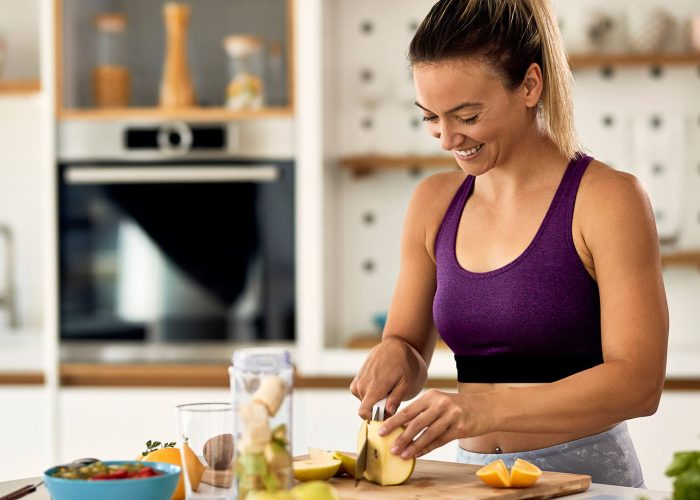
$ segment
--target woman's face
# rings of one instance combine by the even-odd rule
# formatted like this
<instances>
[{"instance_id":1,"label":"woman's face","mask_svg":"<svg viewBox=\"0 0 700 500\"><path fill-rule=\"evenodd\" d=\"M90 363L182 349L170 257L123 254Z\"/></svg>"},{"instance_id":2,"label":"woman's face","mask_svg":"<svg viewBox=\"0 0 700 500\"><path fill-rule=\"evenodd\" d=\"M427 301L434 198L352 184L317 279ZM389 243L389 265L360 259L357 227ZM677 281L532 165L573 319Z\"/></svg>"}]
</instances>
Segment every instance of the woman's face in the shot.
<instances>
[{"instance_id":1,"label":"woman's face","mask_svg":"<svg viewBox=\"0 0 700 500\"><path fill-rule=\"evenodd\" d=\"M423 112L428 131L439 140L443 149L452 152L462 170L473 175L483 174L498 164L508 161L516 150L519 142L536 128L536 105L540 95L536 88L535 97L526 84L513 91L504 88L500 77L484 62L471 58L462 60L416 65L413 70L416 93L416 104Z\"/></svg>"}]
</instances>

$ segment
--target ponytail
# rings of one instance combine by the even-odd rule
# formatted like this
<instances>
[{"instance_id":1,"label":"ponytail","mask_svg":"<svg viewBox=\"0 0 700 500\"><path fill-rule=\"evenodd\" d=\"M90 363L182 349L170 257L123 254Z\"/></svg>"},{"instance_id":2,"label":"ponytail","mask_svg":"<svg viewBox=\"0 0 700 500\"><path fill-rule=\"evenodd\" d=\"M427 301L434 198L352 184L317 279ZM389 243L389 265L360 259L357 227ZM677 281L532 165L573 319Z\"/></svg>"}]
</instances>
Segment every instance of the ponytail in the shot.
<instances>
[{"instance_id":1,"label":"ponytail","mask_svg":"<svg viewBox=\"0 0 700 500\"><path fill-rule=\"evenodd\" d=\"M504 85L512 91L522 84L527 70L532 63L537 63L541 67L543 76L543 90L538 109L537 117L539 127L565 157L574 158L581 149L573 122L572 76L554 10L549 0L439 0L433 6L419 27L411 42L409 50L409 60L412 65L424 64L470 57L479 57L489 62L503 77Z\"/></svg>"}]
</instances>

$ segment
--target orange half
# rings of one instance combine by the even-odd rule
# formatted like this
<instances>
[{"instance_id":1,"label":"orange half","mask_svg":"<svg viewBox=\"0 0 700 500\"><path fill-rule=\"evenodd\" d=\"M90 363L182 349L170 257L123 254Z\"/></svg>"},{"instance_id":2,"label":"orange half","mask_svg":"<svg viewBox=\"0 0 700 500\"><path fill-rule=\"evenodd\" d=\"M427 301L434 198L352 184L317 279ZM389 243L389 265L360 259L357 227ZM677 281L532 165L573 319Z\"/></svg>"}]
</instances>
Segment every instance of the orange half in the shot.
<instances>
[{"instance_id":1,"label":"orange half","mask_svg":"<svg viewBox=\"0 0 700 500\"><path fill-rule=\"evenodd\" d=\"M510 479L507 467L502 459L499 459L477 470L476 475L479 479L489 486L499 488L506 488L510 486Z\"/></svg>"},{"instance_id":2,"label":"orange half","mask_svg":"<svg viewBox=\"0 0 700 500\"><path fill-rule=\"evenodd\" d=\"M518 458L514 463L510 473L510 487L527 487L532 485L538 480L542 473L542 472L538 467L531 463Z\"/></svg>"}]
</instances>

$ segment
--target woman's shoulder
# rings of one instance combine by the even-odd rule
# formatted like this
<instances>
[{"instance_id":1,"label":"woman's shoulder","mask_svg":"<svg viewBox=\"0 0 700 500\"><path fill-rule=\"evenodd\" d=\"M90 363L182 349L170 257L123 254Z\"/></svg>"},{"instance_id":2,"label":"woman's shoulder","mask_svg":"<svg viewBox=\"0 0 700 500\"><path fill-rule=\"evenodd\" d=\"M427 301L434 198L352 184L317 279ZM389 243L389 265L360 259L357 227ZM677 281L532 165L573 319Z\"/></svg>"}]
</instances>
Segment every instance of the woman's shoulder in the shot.
<instances>
[{"instance_id":1,"label":"woman's shoulder","mask_svg":"<svg viewBox=\"0 0 700 500\"><path fill-rule=\"evenodd\" d=\"M434 247L436 237L443 219L454 197L466 178L466 174L460 170L451 172L442 172L431 175L420 182L415 189L408 210L406 222L412 231L425 247L434 263Z\"/></svg>"},{"instance_id":2,"label":"woman's shoulder","mask_svg":"<svg viewBox=\"0 0 700 500\"><path fill-rule=\"evenodd\" d=\"M653 213L646 190L636 176L627 172L617 170L602 162L593 159L584 173L577 196L575 213L577 211L583 232L619 231L625 234L645 227L650 230L649 224L639 224L643 221L650 222L653 226Z\"/></svg>"},{"instance_id":3,"label":"woman's shoulder","mask_svg":"<svg viewBox=\"0 0 700 500\"><path fill-rule=\"evenodd\" d=\"M612 209L623 208L628 204L638 202L647 195L641 183L633 174L616 169L598 160L593 160L587 168L580 185L578 198L585 204L591 204L595 206Z\"/></svg>"},{"instance_id":4,"label":"woman's shoulder","mask_svg":"<svg viewBox=\"0 0 700 500\"><path fill-rule=\"evenodd\" d=\"M466 178L466 174L461 171L455 171L451 172L442 172L431 175L422 180L417 186L414 191L411 204L430 220L437 217L441 220L454 197Z\"/></svg>"}]
</instances>

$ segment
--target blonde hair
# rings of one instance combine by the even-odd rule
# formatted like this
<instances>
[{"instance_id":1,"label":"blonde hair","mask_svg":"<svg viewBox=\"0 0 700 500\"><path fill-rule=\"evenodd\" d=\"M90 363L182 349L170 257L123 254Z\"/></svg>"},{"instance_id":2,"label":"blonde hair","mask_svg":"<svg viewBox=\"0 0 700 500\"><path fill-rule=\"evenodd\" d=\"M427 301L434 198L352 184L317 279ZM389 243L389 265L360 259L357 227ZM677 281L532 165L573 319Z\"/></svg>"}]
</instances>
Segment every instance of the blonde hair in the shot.
<instances>
[{"instance_id":1,"label":"blonde hair","mask_svg":"<svg viewBox=\"0 0 700 500\"><path fill-rule=\"evenodd\" d=\"M538 107L538 124L543 132L566 158L574 158L581 149L574 126L572 89L573 80L555 12L549 0L439 0L432 8L419 27L411 42L409 50L409 60L412 65L426 64L469 57L478 57L489 63L502 75L505 87L513 90L521 84L530 65L535 62L541 67L543 78L543 90Z\"/></svg>"}]
</instances>

